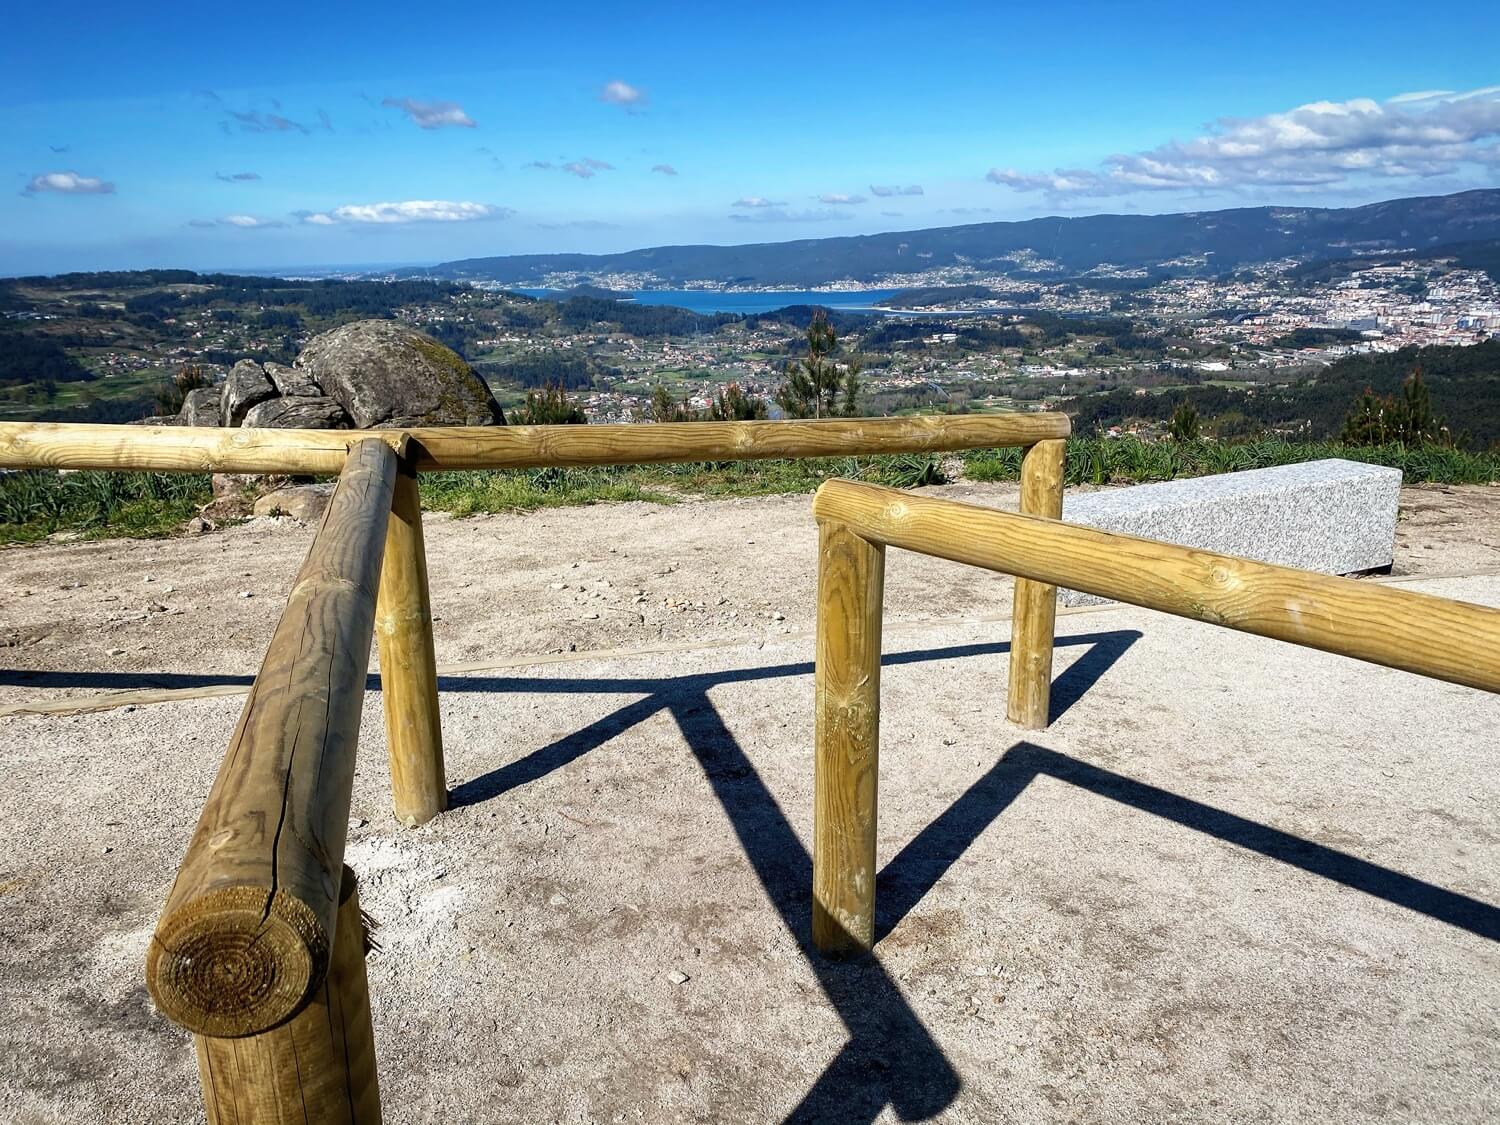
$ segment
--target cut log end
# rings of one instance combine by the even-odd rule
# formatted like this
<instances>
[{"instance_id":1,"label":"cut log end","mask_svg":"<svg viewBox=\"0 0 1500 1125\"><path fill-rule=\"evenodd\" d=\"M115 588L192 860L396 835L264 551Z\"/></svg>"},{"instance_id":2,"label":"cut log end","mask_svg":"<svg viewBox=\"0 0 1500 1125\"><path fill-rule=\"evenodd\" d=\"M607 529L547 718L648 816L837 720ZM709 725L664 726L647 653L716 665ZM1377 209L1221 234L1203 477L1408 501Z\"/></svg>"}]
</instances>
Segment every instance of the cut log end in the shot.
<instances>
[{"instance_id":1,"label":"cut log end","mask_svg":"<svg viewBox=\"0 0 1500 1125\"><path fill-rule=\"evenodd\" d=\"M193 899L162 918L148 952L146 971L148 988L160 1011L177 1024L203 1036L230 1038L258 1034L278 1025L298 1012L323 983L328 967L331 935L325 933L312 910L297 898L280 892L271 895L264 887L242 886L218 889Z\"/></svg>"}]
</instances>

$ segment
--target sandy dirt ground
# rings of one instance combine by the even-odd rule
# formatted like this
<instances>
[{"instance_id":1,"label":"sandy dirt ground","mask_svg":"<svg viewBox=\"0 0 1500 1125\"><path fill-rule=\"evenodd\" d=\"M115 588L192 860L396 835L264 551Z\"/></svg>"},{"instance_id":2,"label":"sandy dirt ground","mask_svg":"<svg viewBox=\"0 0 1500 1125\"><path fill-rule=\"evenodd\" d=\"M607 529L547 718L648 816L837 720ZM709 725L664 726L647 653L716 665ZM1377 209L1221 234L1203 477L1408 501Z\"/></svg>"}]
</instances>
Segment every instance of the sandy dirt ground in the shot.
<instances>
[{"instance_id":1,"label":"sandy dirt ground","mask_svg":"<svg viewBox=\"0 0 1500 1125\"><path fill-rule=\"evenodd\" d=\"M387 1122L1132 1121L1495 1121L1500 1111L1500 781L1494 768L1500 698L1121 606L1061 615L1052 727L1025 735L1003 722L1009 580L893 551L888 565L877 957L860 963L824 962L809 949L814 534L806 496L657 506L632 504L427 524L453 810L414 832L390 818L379 692L368 694L348 850L382 946L368 965ZM7 812L0 829L0 1121L175 1122L201 1118L191 1045L152 1009L140 972L149 935L243 702L231 696L0 718ZM311 532L287 521L261 520L195 540L53 544L0 553L0 708L97 692L241 690L253 674ZM1415 589L1500 606L1500 489L1405 489L1395 571ZM1008 507L1013 486L958 485L931 491Z\"/></svg>"}]
</instances>

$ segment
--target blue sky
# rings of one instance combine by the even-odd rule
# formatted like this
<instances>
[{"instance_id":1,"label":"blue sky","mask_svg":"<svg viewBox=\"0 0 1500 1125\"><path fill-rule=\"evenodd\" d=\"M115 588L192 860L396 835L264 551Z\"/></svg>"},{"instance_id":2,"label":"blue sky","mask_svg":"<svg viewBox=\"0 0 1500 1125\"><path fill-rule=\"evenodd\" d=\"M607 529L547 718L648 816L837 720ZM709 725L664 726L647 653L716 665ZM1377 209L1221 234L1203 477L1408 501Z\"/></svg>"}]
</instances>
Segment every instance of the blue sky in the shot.
<instances>
[{"instance_id":1,"label":"blue sky","mask_svg":"<svg viewBox=\"0 0 1500 1125\"><path fill-rule=\"evenodd\" d=\"M1456 1L1422 10L1396 4L1076 4L928 3L810 6L685 4L408 4L109 5L27 5L8 14L0 47L0 175L0 273L153 266L220 268L432 261L501 253L614 250L665 243L774 241L1065 213L1196 210L1273 202L1342 205L1500 183L1500 4Z\"/></svg>"}]
</instances>

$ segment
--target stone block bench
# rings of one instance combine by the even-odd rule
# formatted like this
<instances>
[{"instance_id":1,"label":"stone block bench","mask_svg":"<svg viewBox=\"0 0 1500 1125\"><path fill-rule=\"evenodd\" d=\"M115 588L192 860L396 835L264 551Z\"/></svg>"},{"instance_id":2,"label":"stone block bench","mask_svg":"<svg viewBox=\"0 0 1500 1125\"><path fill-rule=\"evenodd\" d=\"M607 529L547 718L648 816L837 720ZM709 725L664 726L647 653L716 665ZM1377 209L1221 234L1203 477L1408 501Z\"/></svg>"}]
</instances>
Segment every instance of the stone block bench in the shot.
<instances>
[{"instance_id":1,"label":"stone block bench","mask_svg":"<svg viewBox=\"0 0 1500 1125\"><path fill-rule=\"evenodd\" d=\"M1336 458L1312 462L1066 496L1062 518L1069 522L1287 566L1340 575L1384 570L1392 564L1401 471ZM1059 591L1063 605L1099 604L1103 599L1073 591Z\"/></svg>"}]
</instances>

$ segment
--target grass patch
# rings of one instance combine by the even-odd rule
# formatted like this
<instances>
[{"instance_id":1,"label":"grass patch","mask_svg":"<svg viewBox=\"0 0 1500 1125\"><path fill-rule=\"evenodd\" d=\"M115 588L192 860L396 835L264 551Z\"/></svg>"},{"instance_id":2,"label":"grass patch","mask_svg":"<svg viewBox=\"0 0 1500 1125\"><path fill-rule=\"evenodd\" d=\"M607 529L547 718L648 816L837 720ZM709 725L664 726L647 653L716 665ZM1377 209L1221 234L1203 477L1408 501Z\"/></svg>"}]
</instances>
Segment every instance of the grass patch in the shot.
<instances>
[{"instance_id":1,"label":"grass patch","mask_svg":"<svg viewBox=\"0 0 1500 1125\"><path fill-rule=\"evenodd\" d=\"M671 504L689 497L744 497L811 492L828 479L838 477L907 488L943 482L942 458L928 453L867 457L432 473L419 477L424 508L462 516L625 501ZM1134 439L1071 438L1068 443L1067 484L1146 483L1337 457L1400 468L1407 483L1485 484L1500 481L1500 454L1399 446L1347 447L1331 443L1291 443L1273 440L1231 445L1202 442L1145 442ZM77 472L37 471L0 474L0 544L33 542L63 530L94 539L107 536L143 538L168 536L212 498L209 476L201 474ZM1021 450L1003 449L959 452L967 480L1013 481L1019 478Z\"/></svg>"},{"instance_id":2,"label":"grass patch","mask_svg":"<svg viewBox=\"0 0 1500 1125\"><path fill-rule=\"evenodd\" d=\"M1238 444L1223 444L1201 441L1179 442L1148 442L1133 438L1069 438L1066 480L1069 485L1153 482L1307 462L1327 458L1339 458L1397 468L1403 471L1405 483L1485 484L1500 480L1500 454L1467 452L1437 448L1409 448L1401 446L1354 447L1331 443L1295 443L1272 439ZM1021 451L1016 449L966 451L959 455L965 463L965 477L978 481L1007 481L1019 478Z\"/></svg>"},{"instance_id":3,"label":"grass patch","mask_svg":"<svg viewBox=\"0 0 1500 1125\"><path fill-rule=\"evenodd\" d=\"M626 470L607 467L578 469L553 468L541 469L427 473L418 477L423 509L463 516L484 513L529 511L538 509L632 500L672 503L677 499L669 493L652 490Z\"/></svg>"},{"instance_id":4,"label":"grass patch","mask_svg":"<svg viewBox=\"0 0 1500 1125\"><path fill-rule=\"evenodd\" d=\"M904 487L943 482L940 458L931 455L910 454L889 456L749 461L422 474L419 480L424 508L458 515L527 510L625 500L672 503L687 497L742 497L811 492L827 479L839 477Z\"/></svg>"},{"instance_id":5,"label":"grass patch","mask_svg":"<svg viewBox=\"0 0 1500 1125\"><path fill-rule=\"evenodd\" d=\"M46 470L0 474L0 544L36 541L56 532L69 531L90 538L116 537L145 538L167 536L213 498L208 474L79 472L62 474Z\"/></svg>"}]
</instances>

